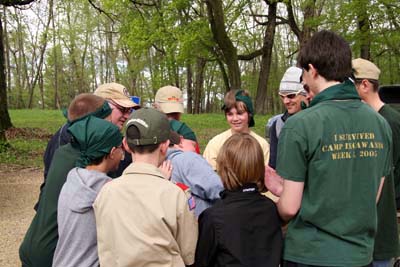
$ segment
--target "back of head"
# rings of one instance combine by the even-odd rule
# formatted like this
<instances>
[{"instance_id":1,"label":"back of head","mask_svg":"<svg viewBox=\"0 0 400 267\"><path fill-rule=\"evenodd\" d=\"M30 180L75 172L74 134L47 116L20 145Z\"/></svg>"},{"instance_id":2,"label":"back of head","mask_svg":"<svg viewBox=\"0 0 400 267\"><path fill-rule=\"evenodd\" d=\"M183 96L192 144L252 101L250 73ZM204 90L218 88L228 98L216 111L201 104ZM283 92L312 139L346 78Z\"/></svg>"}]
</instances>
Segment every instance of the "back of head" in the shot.
<instances>
[{"instance_id":1,"label":"back of head","mask_svg":"<svg viewBox=\"0 0 400 267\"><path fill-rule=\"evenodd\" d=\"M249 113L249 127L253 127L255 125L254 118L254 111L252 101L250 97L249 92L246 90L231 90L225 95L224 100L224 104L222 108L224 110L225 114L229 112L232 108L236 108L239 111L245 111Z\"/></svg>"},{"instance_id":2,"label":"back of head","mask_svg":"<svg viewBox=\"0 0 400 267\"><path fill-rule=\"evenodd\" d=\"M380 70L375 64L368 60L360 58L359 58L352 60L353 75L356 84L361 82L364 79L366 79L372 83L374 91L377 92L379 88L379 77L381 72Z\"/></svg>"},{"instance_id":3,"label":"back of head","mask_svg":"<svg viewBox=\"0 0 400 267\"><path fill-rule=\"evenodd\" d=\"M122 85L118 83L106 83L101 85L95 90L94 94L103 98L110 101L110 100L116 104L122 107L127 108L133 108L137 109L141 107L140 106L133 102L128 91L125 86Z\"/></svg>"},{"instance_id":4,"label":"back of head","mask_svg":"<svg viewBox=\"0 0 400 267\"><path fill-rule=\"evenodd\" d=\"M76 96L72 101L69 106L68 111L68 120L71 122L83 117L89 114L96 113L95 116L100 118L104 118L111 114L111 110L106 101L101 97L91 94L87 93L83 93Z\"/></svg>"},{"instance_id":5,"label":"back of head","mask_svg":"<svg viewBox=\"0 0 400 267\"><path fill-rule=\"evenodd\" d=\"M341 37L335 33L327 30L323 30L314 34L301 49L298 60L300 67L306 70L309 70L309 64L312 64L319 74L328 81L334 81L343 82L346 78L351 77L352 68L351 67L351 60L352 56L349 44Z\"/></svg>"},{"instance_id":6,"label":"back of head","mask_svg":"<svg viewBox=\"0 0 400 267\"><path fill-rule=\"evenodd\" d=\"M79 149L81 154L77 162L77 167L85 167L95 161L102 158L109 153L113 147L119 147L122 143L122 135L118 127L108 121L92 116L87 116L72 124L68 129L68 132L73 136L74 140L71 144Z\"/></svg>"},{"instance_id":7,"label":"back of head","mask_svg":"<svg viewBox=\"0 0 400 267\"><path fill-rule=\"evenodd\" d=\"M173 113L184 113L183 99L182 92L179 88L172 86L166 86L162 87L156 92L155 99L155 108L166 114Z\"/></svg>"},{"instance_id":8,"label":"back of head","mask_svg":"<svg viewBox=\"0 0 400 267\"><path fill-rule=\"evenodd\" d=\"M171 120L169 121L171 129L171 130L182 136L185 139L191 140L197 142L197 139L195 134L190 127L185 124L185 123L175 120Z\"/></svg>"},{"instance_id":9,"label":"back of head","mask_svg":"<svg viewBox=\"0 0 400 267\"><path fill-rule=\"evenodd\" d=\"M279 88L279 93L282 94L286 94L297 93L299 92L303 94L307 94L307 93L304 89L302 82L301 84L302 69L292 66L287 69L284 74L281 80Z\"/></svg>"},{"instance_id":10,"label":"back of head","mask_svg":"<svg viewBox=\"0 0 400 267\"><path fill-rule=\"evenodd\" d=\"M261 146L255 138L248 134L234 134L228 139L224 143L217 157L217 171L220 176L225 188L229 190L236 190L246 184L255 183L260 191L264 190L264 172L265 168L264 163L264 158Z\"/></svg>"},{"instance_id":11,"label":"back of head","mask_svg":"<svg viewBox=\"0 0 400 267\"><path fill-rule=\"evenodd\" d=\"M174 144L179 144L180 138L177 134L172 132L167 118L165 114L153 108L142 108L132 113L126 123L126 138L129 148L133 151L139 153L152 153L158 148L160 143L170 140Z\"/></svg>"}]
</instances>

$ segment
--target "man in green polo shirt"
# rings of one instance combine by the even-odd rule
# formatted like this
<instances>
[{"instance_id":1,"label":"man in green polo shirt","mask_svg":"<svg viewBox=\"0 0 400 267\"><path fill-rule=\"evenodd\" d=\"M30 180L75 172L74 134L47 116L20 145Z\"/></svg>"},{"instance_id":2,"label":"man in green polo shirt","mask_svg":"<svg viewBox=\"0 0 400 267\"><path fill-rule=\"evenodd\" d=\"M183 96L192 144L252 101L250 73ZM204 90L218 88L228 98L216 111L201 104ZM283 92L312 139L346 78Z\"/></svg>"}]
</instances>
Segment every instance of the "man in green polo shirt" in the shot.
<instances>
[{"instance_id":1,"label":"man in green polo shirt","mask_svg":"<svg viewBox=\"0 0 400 267\"><path fill-rule=\"evenodd\" d=\"M266 187L280 197L277 205L280 216L285 220L290 221L284 247L284 266L371 266L377 215L376 203L385 176L391 172L391 130L386 120L361 101L353 84L348 78L352 72L350 47L344 39L331 31L320 31L311 38L299 52L299 65L303 70L303 82L314 96L308 108L288 119L280 134L276 173L271 172L266 174Z\"/></svg>"},{"instance_id":2,"label":"man in green polo shirt","mask_svg":"<svg viewBox=\"0 0 400 267\"><path fill-rule=\"evenodd\" d=\"M392 131L393 155L394 172L386 177L381 196L378 205L378 227L375 239L374 252L373 256L374 260L373 267L390 267L393 258L396 258L399 254L399 243L396 212L395 191L395 183L398 184L400 179L400 113L382 101L379 96L379 80L380 70L375 64L365 59L357 58L352 61L354 80L357 91L363 101L384 117L390 125Z\"/></svg>"}]
</instances>

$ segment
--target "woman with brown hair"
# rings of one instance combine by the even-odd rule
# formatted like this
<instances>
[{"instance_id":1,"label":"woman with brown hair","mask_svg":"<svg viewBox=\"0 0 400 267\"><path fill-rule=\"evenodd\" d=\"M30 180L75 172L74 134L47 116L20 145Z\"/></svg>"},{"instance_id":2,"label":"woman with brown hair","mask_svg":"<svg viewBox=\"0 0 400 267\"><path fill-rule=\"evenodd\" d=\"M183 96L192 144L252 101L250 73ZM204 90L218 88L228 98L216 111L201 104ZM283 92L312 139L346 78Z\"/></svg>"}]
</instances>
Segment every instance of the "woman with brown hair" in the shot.
<instances>
[{"instance_id":1,"label":"woman with brown hair","mask_svg":"<svg viewBox=\"0 0 400 267\"><path fill-rule=\"evenodd\" d=\"M216 159L221 147L229 137L236 133L247 133L254 137L257 140L261 147L263 152L263 160L266 165L269 160L269 145L265 139L249 129L255 125L254 118L254 114L252 102L248 92L245 90L240 90L236 91L229 91L224 98L224 106L221 108L224 110L226 119L230 127L231 128L214 137L210 140L205 149L203 155L215 171L217 167Z\"/></svg>"},{"instance_id":2,"label":"woman with brown hair","mask_svg":"<svg viewBox=\"0 0 400 267\"><path fill-rule=\"evenodd\" d=\"M282 246L282 239L281 224L275 203L260 193L265 190L264 183L264 157L261 147L255 138L248 134L234 134L224 143L217 158L217 171L220 176L225 189L221 194L221 199L212 207L205 210L199 217L199 236L195 259L195 266L201 267L212 266L278 266L280 262Z\"/></svg>"}]
</instances>

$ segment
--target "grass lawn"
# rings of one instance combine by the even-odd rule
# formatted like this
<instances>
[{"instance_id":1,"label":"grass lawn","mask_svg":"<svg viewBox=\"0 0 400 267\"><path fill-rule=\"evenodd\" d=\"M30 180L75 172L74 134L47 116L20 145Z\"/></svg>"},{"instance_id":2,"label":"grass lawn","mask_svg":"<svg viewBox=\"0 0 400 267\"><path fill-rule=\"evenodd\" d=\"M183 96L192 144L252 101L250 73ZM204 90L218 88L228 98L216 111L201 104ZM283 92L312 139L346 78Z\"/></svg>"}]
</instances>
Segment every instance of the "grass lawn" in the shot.
<instances>
[{"instance_id":1,"label":"grass lawn","mask_svg":"<svg viewBox=\"0 0 400 267\"><path fill-rule=\"evenodd\" d=\"M65 119L60 110L43 110L36 109L32 110L9 110L12 122L15 128L8 130L7 135L11 148L4 152L0 153L0 163L18 165L25 167L43 167L42 157L48 141L57 130L65 121ZM202 152L210 139L217 134L229 128L222 112L218 114L206 114L192 115L184 114L182 121L192 128L196 133ZM264 137L264 127L270 115L255 115L255 126L253 130L260 135Z\"/></svg>"}]
</instances>

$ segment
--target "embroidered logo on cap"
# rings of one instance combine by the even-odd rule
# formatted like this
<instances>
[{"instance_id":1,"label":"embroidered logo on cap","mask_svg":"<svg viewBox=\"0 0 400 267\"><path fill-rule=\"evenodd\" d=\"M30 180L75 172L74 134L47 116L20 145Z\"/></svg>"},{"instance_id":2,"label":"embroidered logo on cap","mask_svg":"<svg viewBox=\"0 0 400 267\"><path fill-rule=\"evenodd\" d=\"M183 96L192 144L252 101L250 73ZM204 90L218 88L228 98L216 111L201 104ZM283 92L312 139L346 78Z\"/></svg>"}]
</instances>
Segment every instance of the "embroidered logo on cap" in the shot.
<instances>
[{"instance_id":1,"label":"embroidered logo on cap","mask_svg":"<svg viewBox=\"0 0 400 267\"><path fill-rule=\"evenodd\" d=\"M125 88L123 88L123 94L128 97L130 97L130 95L127 89Z\"/></svg>"}]
</instances>

